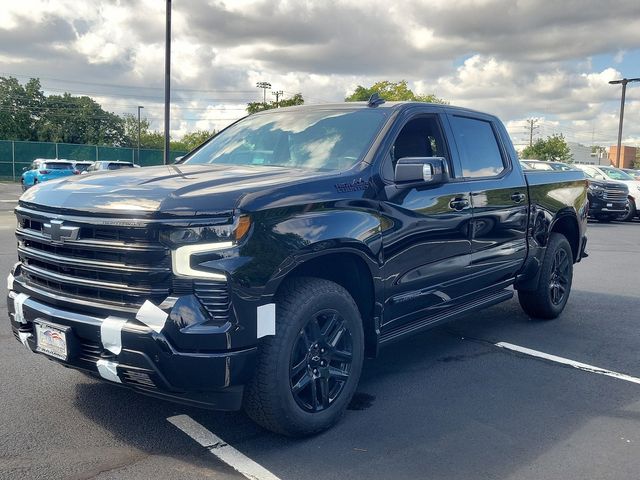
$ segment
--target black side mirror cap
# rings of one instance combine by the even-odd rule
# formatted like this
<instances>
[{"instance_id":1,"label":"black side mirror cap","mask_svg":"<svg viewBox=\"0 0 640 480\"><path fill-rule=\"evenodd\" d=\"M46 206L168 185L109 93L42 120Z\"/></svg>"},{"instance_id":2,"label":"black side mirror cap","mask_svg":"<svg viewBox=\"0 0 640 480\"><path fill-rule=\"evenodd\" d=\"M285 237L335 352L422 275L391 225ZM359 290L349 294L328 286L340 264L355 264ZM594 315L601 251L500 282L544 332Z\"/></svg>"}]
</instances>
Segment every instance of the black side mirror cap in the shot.
<instances>
[{"instance_id":1,"label":"black side mirror cap","mask_svg":"<svg viewBox=\"0 0 640 480\"><path fill-rule=\"evenodd\" d=\"M395 168L395 183L399 186L408 186L435 185L448 182L449 178L446 160L442 157L404 157L397 160Z\"/></svg>"}]
</instances>

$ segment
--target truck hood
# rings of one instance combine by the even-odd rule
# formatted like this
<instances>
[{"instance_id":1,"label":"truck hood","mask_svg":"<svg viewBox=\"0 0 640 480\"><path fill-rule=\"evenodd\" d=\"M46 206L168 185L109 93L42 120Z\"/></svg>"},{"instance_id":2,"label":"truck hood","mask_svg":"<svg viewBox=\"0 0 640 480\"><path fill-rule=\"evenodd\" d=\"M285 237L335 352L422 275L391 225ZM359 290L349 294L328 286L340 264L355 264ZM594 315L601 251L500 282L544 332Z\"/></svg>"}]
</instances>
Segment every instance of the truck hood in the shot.
<instances>
[{"instance_id":1,"label":"truck hood","mask_svg":"<svg viewBox=\"0 0 640 480\"><path fill-rule=\"evenodd\" d=\"M237 206L244 195L261 190L269 190L289 184L298 184L337 174L305 169L263 166L197 165L172 165L166 166L124 169L109 172L74 176L42 183L26 191L20 199L20 206L62 213L89 213L108 216L164 217L214 215L232 211Z\"/></svg>"}]
</instances>

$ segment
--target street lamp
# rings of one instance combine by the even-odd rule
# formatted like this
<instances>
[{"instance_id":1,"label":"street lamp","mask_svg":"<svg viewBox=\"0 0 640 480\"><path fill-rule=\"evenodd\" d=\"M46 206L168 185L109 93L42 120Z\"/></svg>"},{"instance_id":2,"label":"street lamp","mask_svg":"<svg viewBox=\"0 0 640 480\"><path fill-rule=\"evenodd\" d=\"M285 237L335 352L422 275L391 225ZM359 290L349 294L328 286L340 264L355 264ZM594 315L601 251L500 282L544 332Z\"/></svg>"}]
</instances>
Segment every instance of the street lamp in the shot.
<instances>
[{"instance_id":1,"label":"street lamp","mask_svg":"<svg viewBox=\"0 0 640 480\"><path fill-rule=\"evenodd\" d=\"M137 161L139 165L140 163L140 148L141 126L141 110L145 107L141 106L137 106L138 127L137 144Z\"/></svg>"},{"instance_id":2,"label":"street lamp","mask_svg":"<svg viewBox=\"0 0 640 480\"><path fill-rule=\"evenodd\" d=\"M171 0L166 0L166 11L165 40L165 65L164 88L164 151L163 162L165 165L169 164L170 148L170 81L171 37L171 11L172 7Z\"/></svg>"},{"instance_id":3,"label":"street lamp","mask_svg":"<svg viewBox=\"0 0 640 480\"><path fill-rule=\"evenodd\" d=\"M271 89L272 85L268 82L258 82L256 85L257 88L259 88L263 89L263 103L266 108L266 91L267 89Z\"/></svg>"},{"instance_id":4,"label":"street lamp","mask_svg":"<svg viewBox=\"0 0 640 480\"><path fill-rule=\"evenodd\" d=\"M620 112L619 126L617 146L616 159L616 167L620 167L620 160L621 142L623 126L624 108L625 103L626 87L628 83L640 81L640 78L630 78L632 79L622 78L624 79L609 81L609 84L622 84L622 90Z\"/></svg>"}]
</instances>

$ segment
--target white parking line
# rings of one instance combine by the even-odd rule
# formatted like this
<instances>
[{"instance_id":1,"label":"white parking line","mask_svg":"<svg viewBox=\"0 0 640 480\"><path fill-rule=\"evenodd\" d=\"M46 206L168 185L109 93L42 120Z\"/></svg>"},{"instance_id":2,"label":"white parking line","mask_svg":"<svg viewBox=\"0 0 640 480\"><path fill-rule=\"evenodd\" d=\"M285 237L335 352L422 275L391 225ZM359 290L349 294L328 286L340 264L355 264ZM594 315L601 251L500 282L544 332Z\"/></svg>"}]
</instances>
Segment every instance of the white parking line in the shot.
<instances>
[{"instance_id":1,"label":"white parking line","mask_svg":"<svg viewBox=\"0 0 640 480\"><path fill-rule=\"evenodd\" d=\"M498 347L503 348L539 358L570 366L574 368L589 372L607 376L633 383L640 384L640 378L635 377L609 370L557 356L520 346L504 342L501 342L494 344Z\"/></svg>"},{"instance_id":2,"label":"white parking line","mask_svg":"<svg viewBox=\"0 0 640 480\"><path fill-rule=\"evenodd\" d=\"M167 418L168 421L181 430L202 446L206 448L219 459L233 468L247 478L251 480L281 480L269 471L246 456L228 444L187 415L178 415Z\"/></svg>"}]
</instances>

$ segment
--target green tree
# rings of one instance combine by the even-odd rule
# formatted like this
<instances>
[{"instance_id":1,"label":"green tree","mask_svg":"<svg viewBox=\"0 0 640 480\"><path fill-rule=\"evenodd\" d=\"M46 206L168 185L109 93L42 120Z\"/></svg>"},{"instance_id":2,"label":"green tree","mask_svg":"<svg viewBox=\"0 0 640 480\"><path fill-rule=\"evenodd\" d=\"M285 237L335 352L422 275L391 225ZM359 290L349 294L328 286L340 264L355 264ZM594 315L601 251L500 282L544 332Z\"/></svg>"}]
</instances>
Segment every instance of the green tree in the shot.
<instances>
[{"instance_id":1,"label":"green tree","mask_svg":"<svg viewBox=\"0 0 640 480\"><path fill-rule=\"evenodd\" d=\"M0 77L0 138L11 140L37 140L43 105L45 98L38 79L30 79L23 87L15 77Z\"/></svg>"},{"instance_id":2,"label":"green tree","mask_svg":"<svg viewBox=\"0 0 640 480\"><path fill-rule=\"evenodd\" d=\"M247 104L247 112L251 114L266 110L273 109L281 107L286 107L300 105L304 104L304 100L301 93L297 93L288 99L281 99L276 106L275 100L267 103L259 102L251 102Z\"/></svg>"},{"instance_id":3,"label":"green tree","mask_svg":"<svg viewBox=\"0 0 640 480\"><path fill-rule=\"evenodd\" d=\"M353 93L345 98L346 102L363 101L368 101L373 93L378 93L380 97L388 101L414 101L444 104L448 104L448 102L435 96L434 94L422 95L416 94L409 88L406 80L402 80L398 82L385 81L378 82L367 88L360 85L358 85Z\"/></svg>"},{"instance_id":4,"label":"green tree","mask_svg":"<svg viewBox=\"0 0 640 480\"><path fill-rule=\"evenodd\" d=\"M186 134L181 138L180 143L184 145L184 150L191 150L203 143L210 138L216 133L215 130L211 131L205 130L196 130L196 131Z\"/></svg>"},{"instance_id":5,"label":"green tree","mask_svg":"<svg viewBox=\"0 0 640 480\"><path fill-rule=\"evenodd\" d=\"M104 110L96 101L87 96L73 96L67 92L62 95L52 95L45 98L42 110L42 116L38 131L38 139L42 141L84 144L88 144L122 146L127 144L127 139L125 133L125 123L122 118L115 114Z\"/></svg>"},{"instance_id":6,"label":"green tree","mask_svg":"<svg viewBox=\"0 0 640 480\"><path fill-rule=\"evenodd\" d=\"M521 158L526 159L535 159L547 161L552 161L571 162L573 157L563 135L561 134L553 134L555 135L548 136L547 139L539 139L531 146L526 147L521 154Z\"/></svg>"}]
</instances>

